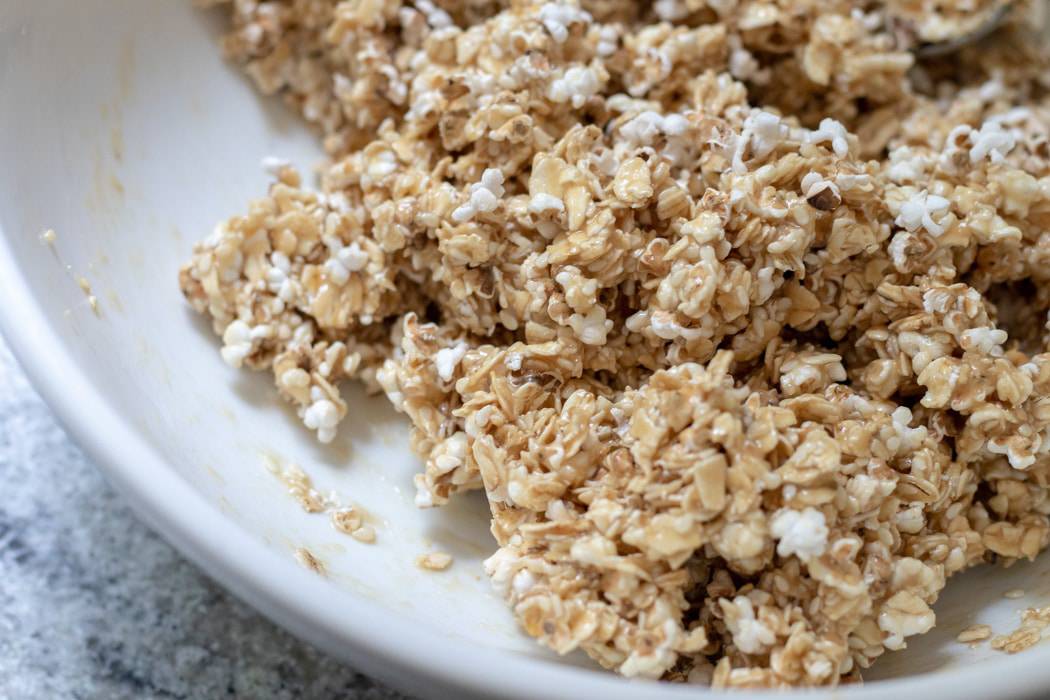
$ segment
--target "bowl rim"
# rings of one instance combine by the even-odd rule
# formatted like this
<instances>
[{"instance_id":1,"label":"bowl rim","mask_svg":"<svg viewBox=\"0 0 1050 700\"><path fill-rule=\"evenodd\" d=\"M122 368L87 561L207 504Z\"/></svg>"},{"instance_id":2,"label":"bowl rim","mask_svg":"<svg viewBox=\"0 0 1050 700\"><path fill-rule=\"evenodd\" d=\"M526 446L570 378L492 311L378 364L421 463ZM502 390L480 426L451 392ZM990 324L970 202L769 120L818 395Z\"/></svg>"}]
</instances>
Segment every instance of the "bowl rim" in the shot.
<instances>
[{"instance_id":1,"label":"bowl rim","mask_svg":"<svg viewBox=\"0 0 1050 700\"><path fill-rule=\"evenodd\" d=\"M214 580L285 629L395 687L444 698L450 692L480 697L527 698L593 697L628 700L643 694L648 698L680 698L719 694L688 686L624 679L597 670L560 666L545 660L447 638L398 611L383 609L310 573L258 540L201 495L130 425L113 403L84 374L70 357L65 340L44 315L24 268L18 264L11 237L0 220L0 325L0 330L34 386L72 438L124 496L141 519ZM1049 645L1017 655L858 686L778 693L778 697L875 699L895 695L905 699L950 693L955 700L982 700L987 697L1027 698L1050 689L1050 649ZM327 611L334 595L359 623L352 629L338 626ZM732 698L771 698L769 691L732 692Z\"/></svg>"}]
</instances>

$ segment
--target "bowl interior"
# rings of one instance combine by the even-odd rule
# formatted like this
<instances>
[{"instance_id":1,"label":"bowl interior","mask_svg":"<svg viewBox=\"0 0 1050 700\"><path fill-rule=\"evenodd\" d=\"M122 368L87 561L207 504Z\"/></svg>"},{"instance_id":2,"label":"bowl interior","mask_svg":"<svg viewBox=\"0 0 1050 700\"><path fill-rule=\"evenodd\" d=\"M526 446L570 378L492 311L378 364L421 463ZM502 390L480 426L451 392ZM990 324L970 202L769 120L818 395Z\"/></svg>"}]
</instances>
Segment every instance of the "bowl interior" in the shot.
<instances>
[{"instance_id":1,"label":"bowl interior","mask_svg":"<svg viewBox=\"0 0 1050 700\"><path fill-rule=\"evenodd\" d=\"M552 664L589 665L581 658L555 659L523 636L484 578L480 563L493 549L484 499L475 493L439 510L419 511L413 505L412 476L420 465L407 448L407 423L385 401L350 388L351 414L333 446L320 447L276 396L268 377L230 370L220 359L211 329L184 304L175 277L197 239L204 237L219 220L243 210L250 198L265 193L268 177L258 165L264 155L282 156L308 171L320 158L317 139L276 100L261 99L238 71L224 64L217 43L222 17L193 9L188 1L39 0L0 10L0 227L15 261L32 286L33 302L83 376L117 408L175 472L231 523L281 555L280 563L260 568L259 577L284 577L300 567L292 554L303 547L323 563L329 585L323 590L332 620L351 638L362 634L344 602L353 597L416 623L450 642L551 659ZM1004 570L981 568L952 581L937 607L938 625L931 634L910 641L908 653L886 655L866 677L892 678L1003 659L985 643L972 650L954 639L968 624L989 623L998 634L1014 630L1022 608L1050 603L1050 558ZM301 464L319 488L367 511L379 534L376 545L363 545L333 529L324 515L306 513L265 466L268 461ZM423 574L414 565L415 556L436 549L456 557L451 571ZM58 234L51 246L39 240L45 228ZM1023 588L1025 598L1007 600L1004 591ZM1034 663L1049 656L1037 648L1028 652Z\"/></svg>"}]
</instances>

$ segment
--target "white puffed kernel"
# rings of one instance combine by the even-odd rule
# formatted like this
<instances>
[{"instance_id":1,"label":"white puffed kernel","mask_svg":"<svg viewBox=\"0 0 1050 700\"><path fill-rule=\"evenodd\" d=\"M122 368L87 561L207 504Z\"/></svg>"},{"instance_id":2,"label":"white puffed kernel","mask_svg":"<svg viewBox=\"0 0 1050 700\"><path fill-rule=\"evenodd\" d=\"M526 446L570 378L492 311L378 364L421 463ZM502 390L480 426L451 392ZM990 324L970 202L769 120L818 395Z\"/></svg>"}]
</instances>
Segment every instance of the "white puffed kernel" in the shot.
<instances>
[{"instance_id":1,"label":"white puffed kernel","mask_svg":"<svg viewBox=\"0 0 1050 700\"><path fill-rule=\"evenodd\" d=\"M795 556L804 561L823 554L827 545L828 530L823 513L815 508L808 507L802 511L786 508L779 510L773 517L770 524L770 530L774 538L778 539L777 552L781 557Z\"/></svg>"},{"instance_id":2,"label":"white puffed kernel","mask_svg":"<svg viewBox=\"0 0 1050 700\"><path fill-rule=\"evenodd\" d=\"M451 380L456 368L469 349L466 343L461 342L449 348L443 348L435 354L434 362L439 376L441 380L446 382Z\"/></svg>"},{"instance_id":3,"label":"white puffed kernel","mask_svg":"<svg viewBox=\"0 0 1050 700\"><path fill-rule=\"evenodd\" d=\"M505 191L503 186L504 177L501 171L490 167L484 171L480 182L471 185L469 198L467 202L453 211L452 218L456 223L462 223L472 219L478 212L491 212L496 209Z\"/></svg>"},{"instance_id":4,"label":"white puffed kernel","mask_svg":"<svg viewBox=\"0 0 1050 700\"><path fill-rule=\"evenodd\" d=\"M287 388L304 388L310 385L310 376L304 369L296 367L285 371L280 378L281 385Z\"/></svg>"},{"instance_id":5,"label":"white puffed kernel","mask_svg":"<svg viewBox=\"0 0 1050 700\"><path fill-rule=\"evenodd\" d=\"M810 144L830 143L834 152L838 157L842 158L848 155L849 151L848 133L844 126L836 120L829 118L823 118L820 123L818 129L809 133L807 140Z\"/></svg>"},{"instance_id":6,"label":"white puffed kernel","mask_svg":"<svg viewBox=\"0 0 1050 700\"><path fill-rule=\"evenodd\" d=\"M369 255L362 250L357 242L354 242L349 245L339 250L336 256L341 265L351 272L355 272L364 268L367 264L369 260Z\"/></svg>"},{"instance_id":7,"label":"white puffed kernel","mask_svg":"<svg viewBox=\"0 0 1050 700\"><path fill-rule=\"evenodd\" d=\"M574 108L581 108L590 97L598 93L601 86L596 72L590 67L572 66L562 76L552 81L548 89L547 97L554 102L559 103L570 102Z\"/></svg>"},{"instance_id":8,"label":"white puffed kernel","mask_svg":"<svg viewBox=\"0 0 1050 700\"><path fill-rule=\"evenodd\" d=\"M317 431L318 440L323 443L330 443L335 438L335 428L339 421L338 409L334 403L326 398L315 401L305 409L302 420L305 426L309 429Z\"/></svg>"},{"instance_id":9,"label":"white puffed kernel","mask_svg":"<svg viewBox=\"0 0 1050 700\"><path fill-rule=\"evenodd\" d=\"M1011 130L1004 129L1000 122L989 120L983 123L979 131L970 133L970 139L973 144L969 151L969 157L972 164L988 158L994 163L1002 162L1006 155L1016 146L1016 138Z\"/></svg>"},{"instance_id":10,"label":"white puffed kernel","mask_svg":"<svg viewBox=\"0 0 1050 700\"><path fill-rule=\"evenodd\" d=\"M932 217L946 214L950 207L950 202L946 198L923 191L917 192L901 205L899 213L895 220L896 224L910 231L916 231L922 228L934 236L939 236L945 232L945 227Z\"/></svg>"},{"instance_id":11,"label":"white puffed kernel","mask_svg":"<svg viewBox=\"0 0 1050 700\"><path fill-rule=\"evenodd\" d=\"M574 24L590 24L592 18L590 14L572 5L552 2L548 2L541 6L538 16L540 21L551 36L558 43L563 43L568 39L570 26Z\"/></svg>"},{"instance_id":12,"label":"white puffed kernel","mask_svg":"<svg viewBox=\"0 0 1050 700\"><path fill-rule=\"evenodd\" d=\"M1000 357L1003 353L1002 345L1008 338L1006 331L985 327L965 330L962 334L963 348L976 350L981 353Z\"/></svg>"},{"instance_id":13,"label":"white puffed kernel","mask_svg":"<svg viewBox=\"0 0 1050 700\"><path fill-rule=\"evenodd\" d=\"M241 367L243 362L251 353L253 349L252 328L242 320L238 319L230 323L223 332L223 346L219 352L226 363L235 368Z\"/></svg>"},{"instance_id":14,"label":"white puffed kernel","mask_svg":"<svg viewBox=\"0 0 1050 700\"><path fill-rule=\"evenodd\" d=\"M425 17L428 25L434 29L443 29L453 26L452 19L446 11L438 7L430 0L414 0L414 5Z\"/></svg>"},{"instance_id":15,"label":"white puffed kernel","mask_svg":"<svg viewBox=\"0 0 1050 700\"><path fill-rule=\"evenodd\" d=\"M531 197L528 206L528 212L536 214L542 214L550 212L560 214L564 212L565 208L563 200L553 195L545 193L537 193Z\"/></svg>"}]
</instances>

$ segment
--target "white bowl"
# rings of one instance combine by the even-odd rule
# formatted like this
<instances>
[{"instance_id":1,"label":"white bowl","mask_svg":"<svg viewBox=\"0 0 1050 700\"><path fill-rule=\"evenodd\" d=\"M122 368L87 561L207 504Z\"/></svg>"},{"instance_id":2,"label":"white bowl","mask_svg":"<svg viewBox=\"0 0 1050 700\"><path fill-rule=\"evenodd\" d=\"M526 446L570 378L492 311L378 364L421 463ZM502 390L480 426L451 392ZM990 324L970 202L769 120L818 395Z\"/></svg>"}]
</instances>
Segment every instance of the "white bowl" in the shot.
<instances>
[{"instance_id":1,"label":"white bowl","mask_svg":"<svg viewBox=\"0 0 1050 700\"><path fill-rule=\"evenodd\" d=\"M175 275L195 241L266 189L266 177L257 165L263 155L281 155L308 169L319 157L315 138L277 103L260 99L238 72L224 64L216 44L222 18L192 9L188 0L8 0L0 5L0 315L6 336L39 389L73 435L154 528L224 585L290 630L394 685L423 696L666 698L705 695L698 688L631 682L593 669L584 658L557 659L524 637L484 579L479 562L492 550L483 498L462 498L443 510L419 512L412 505L411 477L418 465L406 446L406 424L384 400L353 393L351 418L334 447L322 449L279 402L267 378L233 371L221 363L211 331L182 301ZM875 683L808 695L825 698L1021 698L1050 688L1050 647L1040 646L1011 657L982 646L971 650L953 637L972 622L989 623L999 633L1015 629L1021 608L1050 603L1050 558L1007 570L982 568L952 581L937 608L938 627L902 653L886 655L868 675ZM263 454L301 463L319 485L367 508L379 521L379 543L365 546L333 530L324 516L305 514L263 465ZM422 573L412 561L430 548L453 553L455 567L441 574ZM326 578L305 569L292 556L304 546L325 563ZM87 279L100 307L96 316L77 281ZM38 235L48 227L58 232L54 246L42 244ZM1028 592L1022 600L1005 600L1001 593L1017 587Z\"/></svg>"}]
</instances>

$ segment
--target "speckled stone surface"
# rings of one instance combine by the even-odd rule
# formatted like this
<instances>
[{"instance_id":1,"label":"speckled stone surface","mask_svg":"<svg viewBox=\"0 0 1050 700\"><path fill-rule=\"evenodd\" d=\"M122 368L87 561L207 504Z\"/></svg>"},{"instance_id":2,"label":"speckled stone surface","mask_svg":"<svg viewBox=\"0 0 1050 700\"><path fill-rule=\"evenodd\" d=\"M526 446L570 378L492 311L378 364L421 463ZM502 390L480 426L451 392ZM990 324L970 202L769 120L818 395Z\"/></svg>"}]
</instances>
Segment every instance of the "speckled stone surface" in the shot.
<instances>
[{"instance_id":1,"label":"speckled stone surface","mask_svg":"<svg viewBox=\"0 0 1050 700\"><path fill-rule=\"evenodd\" d=\"M26 700L61 698L289 698L335 698L387 700L404 697L357 673L284 632L223 591L142 524L57 426L48 408L33 391L7 349L0 342L0 698Z\"/></svg>"}]
</instances>

